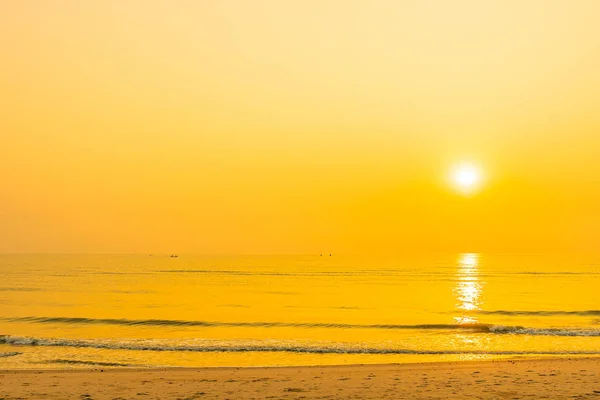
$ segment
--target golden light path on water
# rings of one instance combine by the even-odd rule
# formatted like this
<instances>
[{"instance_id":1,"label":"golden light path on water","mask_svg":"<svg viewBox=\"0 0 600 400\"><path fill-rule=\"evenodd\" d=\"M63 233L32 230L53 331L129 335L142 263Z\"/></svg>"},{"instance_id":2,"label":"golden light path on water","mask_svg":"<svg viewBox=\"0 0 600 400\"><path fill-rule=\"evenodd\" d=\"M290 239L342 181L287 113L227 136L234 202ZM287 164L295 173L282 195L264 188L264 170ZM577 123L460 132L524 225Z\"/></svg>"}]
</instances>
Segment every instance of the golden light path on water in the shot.
<instances>
[{"instance_id":1,"label":"golden light path on water","mask_svg":"<svg viewBox=\"0 0 600 400\"><path fill-rule=\"evenodd\" d=\"M456 308L459 314L454 318L456 323L461 325L476 324L480 322L477 316L470 315L474 312L481 309L482 301L482 282L480 281L479 260L479 255L475 253L467 253L460 255L457 264L456 286L452 289L456 300ZM455 345L464 346L478 350L483 350L486 341L480 335L464 334L458 334L456 338L457 342ZM481 356L467 355L460 357L464 360L472 360L482 358Z\"/></svg>"},{"instance_id":2,"label":"golden light path on water","mask_svg":"<svg viewBox=\"0 0 600 400\"><path fill-rule=\"evenodd\" d=\"M462 311L461 315L455 317L456 322L462 324L471 324L479 322L478 318L466 314L469 312L480 310L482 302L481 298L482 292L482 285L479 278L479 256L474 253L468 253L460 255L458 262L456 285L454 288L454 294L457 301L456 306L457 310Z\"/></svg>"}]
</instances>

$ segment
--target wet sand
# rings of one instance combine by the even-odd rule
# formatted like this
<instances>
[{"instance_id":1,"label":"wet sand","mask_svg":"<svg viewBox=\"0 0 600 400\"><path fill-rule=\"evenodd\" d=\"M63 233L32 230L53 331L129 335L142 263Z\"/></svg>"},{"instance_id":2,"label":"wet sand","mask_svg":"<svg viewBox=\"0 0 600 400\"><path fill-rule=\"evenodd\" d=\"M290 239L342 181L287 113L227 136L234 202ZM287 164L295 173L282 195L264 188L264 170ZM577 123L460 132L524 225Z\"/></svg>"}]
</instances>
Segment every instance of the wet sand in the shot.
<instances>
[{"instance_id":1,"label":"wet sand","mask_svg":"<svg viewBox=\"0 0 600 400\"><path fill-rule=\"evenodd\" d=\"M82 400L101 399L177 399L181 400L206 399L441 399L600 399L600 358L558 359L382 365L250 368L156 369L100 369L48 371L38 370L0 370L0 399L78 399Z\"/></svg>"}]
</instances>

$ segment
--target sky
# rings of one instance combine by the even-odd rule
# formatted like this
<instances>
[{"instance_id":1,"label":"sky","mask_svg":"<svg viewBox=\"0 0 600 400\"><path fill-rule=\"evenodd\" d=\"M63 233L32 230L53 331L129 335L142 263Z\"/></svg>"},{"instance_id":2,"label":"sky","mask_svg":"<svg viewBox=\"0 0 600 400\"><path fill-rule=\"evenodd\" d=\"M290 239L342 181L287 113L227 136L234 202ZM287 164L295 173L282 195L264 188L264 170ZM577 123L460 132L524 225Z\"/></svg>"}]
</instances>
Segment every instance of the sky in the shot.
<instances>
[{"instance_id":1,"label":"sky","mask_svg":"<svg viewBox=\"0 0 600 400\"><path fill-rule=\"evenodd\" d=\"M600 73L600 2L593 0L420 1L282 0L231 1L137 0L0 1L0 253L141 253L278 254L415 252L594 252L600 232ZM478 165L484 179L478 190L466 196L447 180L453 166L464 161Z\"/></svg>"}]
</instances>

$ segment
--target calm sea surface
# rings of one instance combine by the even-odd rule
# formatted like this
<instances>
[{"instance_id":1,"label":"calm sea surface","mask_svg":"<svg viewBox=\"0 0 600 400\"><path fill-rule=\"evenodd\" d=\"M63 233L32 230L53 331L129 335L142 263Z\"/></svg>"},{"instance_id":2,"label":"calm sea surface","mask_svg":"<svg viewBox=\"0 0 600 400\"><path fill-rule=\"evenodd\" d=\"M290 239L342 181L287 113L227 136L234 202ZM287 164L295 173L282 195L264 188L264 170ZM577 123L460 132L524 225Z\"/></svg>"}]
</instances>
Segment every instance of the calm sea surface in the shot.
<instances>
[{"instance_id":1,"label":"calm sea surface","mask_svg":"<svg viewBox=\"0 0 600 400\"><path fill-rule=\"evenodd\" d=\"M48 368L104 366L215 366L290 365L411 362L575 355L600 355L600 258L565 256L459 254L430 257L346 257L328 254L313 256L238 256L234 257L121 255L0 255L0 368Z\"/></svg>"}]
</instances>

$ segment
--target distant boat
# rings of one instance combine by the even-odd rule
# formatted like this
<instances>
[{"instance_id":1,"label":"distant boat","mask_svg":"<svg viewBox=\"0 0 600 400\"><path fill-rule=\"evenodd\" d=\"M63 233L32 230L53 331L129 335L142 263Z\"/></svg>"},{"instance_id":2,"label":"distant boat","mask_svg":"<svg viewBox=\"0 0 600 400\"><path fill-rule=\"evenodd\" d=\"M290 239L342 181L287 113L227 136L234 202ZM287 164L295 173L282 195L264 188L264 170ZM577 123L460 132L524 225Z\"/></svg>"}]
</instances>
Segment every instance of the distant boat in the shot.
<instances>
[{"instance_id":1,"label":"distant boat","mask_svg":"<svg viewBox=\"0 0 600 400\"><path fill-rule=\"evenodd\" d=\"M175 254L173 254L169 256L171 257L169 258L176 258L179 256Z\"/></svg>"}]
</instances>

